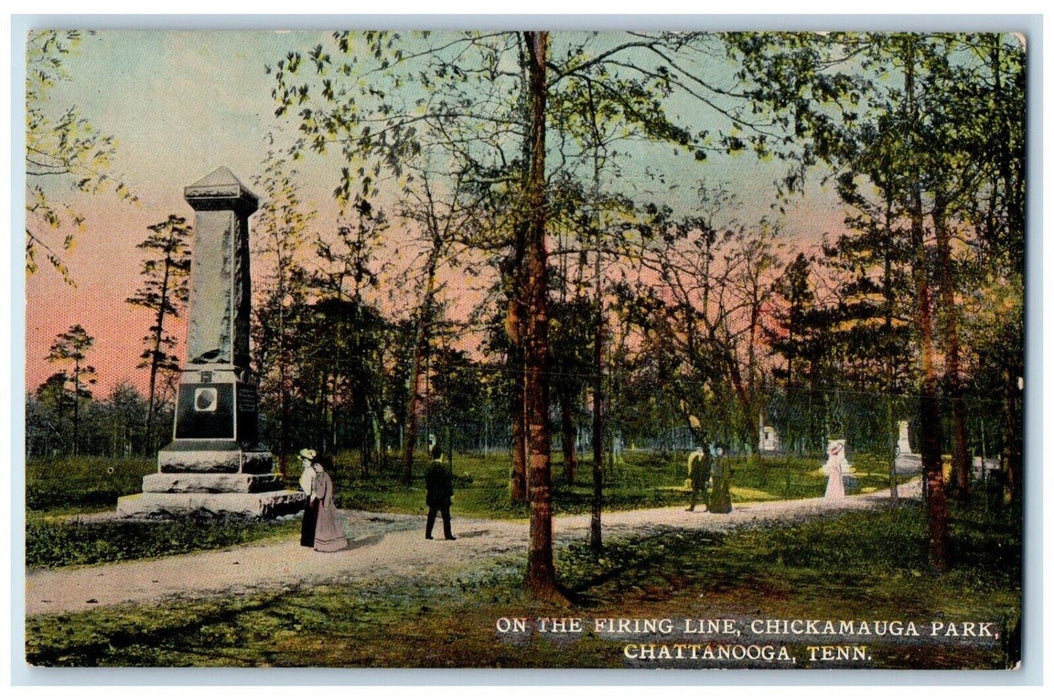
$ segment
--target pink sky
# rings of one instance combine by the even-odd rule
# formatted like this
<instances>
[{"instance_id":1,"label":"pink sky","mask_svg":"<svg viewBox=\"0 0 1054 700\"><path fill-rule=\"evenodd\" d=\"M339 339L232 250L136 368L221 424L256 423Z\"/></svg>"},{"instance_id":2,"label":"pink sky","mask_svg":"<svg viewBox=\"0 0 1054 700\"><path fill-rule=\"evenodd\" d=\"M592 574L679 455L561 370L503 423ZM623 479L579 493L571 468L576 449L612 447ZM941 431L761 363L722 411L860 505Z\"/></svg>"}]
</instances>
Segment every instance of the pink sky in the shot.
<instances>
[{"instance_id":1,"label":"pink sky","mask_svg":"<svg viewBox=\"0 0 1054 700\"><path fill-rule=\"evenodd\" d=\"M77 232L77 246L64 257L78 286L70 288L44 260L26 283L26 390L31 391L59 368L43 360L55 336L79 322L96 340L88 360L99 371L95 396L105 397L119 382L129 381L142 389L147 382L147 370L136 368L151 319L148 312L125 303L140 284L141 253L134 247L147 235L147 227L177 213L193 221L193 212L182 198L182 188L224 165L253 190L252 178L262 172L267 148L264 136L276 126L270 94L272 79L262 70L291 48L311 47L325 33L224 32L101 32L87 39L67 65L71 79L55 88L54 107L74 105L104 133L113 134L119 143L113 171L122 174L141 201L128 204L107 193L88 198L59 191L54 194L86 215L85 231ZM746 224L769 212L771 173L748 156L723 162L714 158L701 170L688 158L669 162L669 176L686 182L683 192L704 175L711 182L729 181L741 193L743 209L737 212ZM782 228L790 241L814 240L825 231L841 229L842 213L832 206L830 195L815 190L802 202L790 207ZM300 162L308 207L319 209L318 226L332 229L335 211L331 197L340 162L311 157ZM449 279L455 316L463 316L479 295L461 290L461 275ZM184 318L168 326L172 334L182 338ZM393 222L392 244L399 249L397 225ZM262 268L254 261L254 278L258 284Z\"/></svg>"}]
</instances>

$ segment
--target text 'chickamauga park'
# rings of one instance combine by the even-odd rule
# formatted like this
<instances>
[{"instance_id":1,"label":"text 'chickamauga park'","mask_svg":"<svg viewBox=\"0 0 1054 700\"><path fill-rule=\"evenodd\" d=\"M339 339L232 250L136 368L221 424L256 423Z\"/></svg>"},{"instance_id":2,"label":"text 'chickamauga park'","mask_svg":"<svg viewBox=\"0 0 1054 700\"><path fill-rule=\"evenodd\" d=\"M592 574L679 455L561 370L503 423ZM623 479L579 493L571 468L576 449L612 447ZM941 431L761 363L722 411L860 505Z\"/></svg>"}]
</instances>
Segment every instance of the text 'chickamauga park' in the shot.
<instances>
[{"instance_id":1,"label":"text 'chickamauga park'","mask_svg":"<svg viewBox=\"0 0 1054 700\"><path fill-rule=\"evenodd\" d=\"M803 661L811 665L867 665L872 660L870 643L888 647L902 642L990 646L997 643L1001 636L999 624L989 621L831 620L763 618L659 618L503 617L496 620L495 629L499 637L515 643L536 633L556 640L590 636L621 643L623 656L628 664L639 665L654 662L701 661L724 665L756 665L793 666Z\"/></svg>"}]
</instances>

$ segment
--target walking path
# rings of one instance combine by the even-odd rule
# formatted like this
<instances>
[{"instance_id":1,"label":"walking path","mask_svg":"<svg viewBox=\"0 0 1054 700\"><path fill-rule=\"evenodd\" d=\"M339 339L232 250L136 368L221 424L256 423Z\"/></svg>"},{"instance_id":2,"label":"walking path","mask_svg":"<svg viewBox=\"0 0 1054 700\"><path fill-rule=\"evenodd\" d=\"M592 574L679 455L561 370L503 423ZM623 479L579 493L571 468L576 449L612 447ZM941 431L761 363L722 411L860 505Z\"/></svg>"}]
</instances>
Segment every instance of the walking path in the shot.
<instances>
[{"instance_id":1,"label":"walking path","mask_svg":"<svg viewBox=\"0 0 1054 700\"><path fill-rule=\"evenodd\" d=\"M171 597L195 598L287 589L303 584L356 581L436 574L457 565L510 552L526 552L529 530L526 522L454 518L456 541L427 540L423 538L424 516L341 511L350 540L349 548L334 554L321 554L300 546L298 536L281 541L243 545L232 548L121 563L34 571L26 573L26 615L77 611L125 603L148 603ZM889 502L888 489L871 494L852 496L840 501L827 501L822 498L737 504L731 514L719 515L676 507L603 513L604 535L646 532L662 527L717 531L775 522L793 523L835 513L873 508ZM587 514L554 518L554 535L559 543L588 537L591 517ZM919 481L899 487L901 497L913 498L919 495Z\"/></svg>"}]
</instances>

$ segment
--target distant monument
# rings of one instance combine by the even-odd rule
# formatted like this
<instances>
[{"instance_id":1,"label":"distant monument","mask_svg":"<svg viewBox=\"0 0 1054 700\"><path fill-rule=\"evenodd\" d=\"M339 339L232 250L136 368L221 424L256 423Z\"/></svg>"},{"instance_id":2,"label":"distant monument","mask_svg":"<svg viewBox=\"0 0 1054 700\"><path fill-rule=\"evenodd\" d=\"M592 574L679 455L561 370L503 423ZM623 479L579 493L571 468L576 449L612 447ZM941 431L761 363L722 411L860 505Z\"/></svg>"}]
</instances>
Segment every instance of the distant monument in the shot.
<instances>
[{"instance_id":1,"label":"distant monument","mask_svg":"<svg viewBox=\"0 0 1054 700\"><path fill-rule=\"evenodd\" d=\"M907 455L912 454L908 431L909 423L906 419L899 421L899 435L897 445L897 455Z\"/></svg>"},{"instance_id":2,"label":"distant monument","mask_svg":"<svg viewBox=\"0 0 1054 700\"><path fill-rule=\"evenodd\" d=\"M758 448L759 452L779 452L781 449L780 437L776 429L770 425L766 425L764 411L759 413L759 421Z\"/></svg>"},{"instance_id":3,"label":"distant monument","mask_svg":"<svg viewBox=\"0 0 1054 700\"><path fill-rule=\"evenodd\" d=\"M227 168L220 168L184 190L185 199L196 212L196 220L190 286L187 358L178 389L172 441L158 453L158 472L143 477L143 493L118 499L117 514L127 517L158 517L190 514L271 517L302 510L305 498L303 492L287 490L272 470L272 454L259 442L257 384L249 369L249 339L251 306L248 217L257 210L258 200Z\"/></svg>"},{"instance_id":4,"label":"distant monument","mask_svg":"<svg viewBox=\"0 0 1054 700\"><path fill-rule=\"evenodd\" d=\"M773 426L765 425L761 427L759 437L759 451L764 452L779 452L781 448L779 434Z\"/></svg>"}]
</instances>

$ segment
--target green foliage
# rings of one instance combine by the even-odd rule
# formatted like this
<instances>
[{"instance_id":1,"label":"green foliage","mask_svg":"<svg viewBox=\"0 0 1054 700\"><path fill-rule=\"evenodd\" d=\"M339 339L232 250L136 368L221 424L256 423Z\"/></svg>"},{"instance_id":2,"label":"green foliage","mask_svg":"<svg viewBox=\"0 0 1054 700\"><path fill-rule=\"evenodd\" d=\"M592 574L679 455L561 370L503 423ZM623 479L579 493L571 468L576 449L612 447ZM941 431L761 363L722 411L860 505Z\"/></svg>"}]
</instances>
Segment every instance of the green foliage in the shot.
<instances>
[{"instance_id":1,"label":"green foliage","mask_svg":"<svg viewBox=\"0 0 1054 700\"><path fill-rule=\"evenodd\" d=\"M31 31L26 44L26 229L26 270L29 275L38 270L37 255L42 254L67 283L74 284L63 256L74 246L75 232L83 228L85 217L57 194L58 189L95 195L110 189L122 200L136 201L126 184L112 174L111 167L116 151L115 137L101 133L74 105L55 105L50 101L55 84L69 79L65 64L84 39L83 31Z\"/></svg>"},{"instance_id":2,"label":"green foliage","mask_svg":"<svg viewBox=\"0 0 1054 700\"><path fill-rule=\"evenodd\" d=\"M66 387L68 379L64 372L58 372L38 388L35 395L26 395L26 426L25 443L27 460L32 464L45 459L63 461L73 454L73 438L74 418L78 417L78 453L121 460L149 451L145 437L145 424L148 410L147 401L131 383L124 382L117 384L105 400L83 396L75 414L71 392ZM158 406L157 422L171 426L173 402L165 401Z\"/></svg>"}]
</instances>

